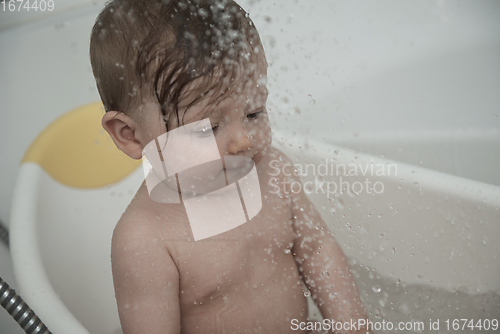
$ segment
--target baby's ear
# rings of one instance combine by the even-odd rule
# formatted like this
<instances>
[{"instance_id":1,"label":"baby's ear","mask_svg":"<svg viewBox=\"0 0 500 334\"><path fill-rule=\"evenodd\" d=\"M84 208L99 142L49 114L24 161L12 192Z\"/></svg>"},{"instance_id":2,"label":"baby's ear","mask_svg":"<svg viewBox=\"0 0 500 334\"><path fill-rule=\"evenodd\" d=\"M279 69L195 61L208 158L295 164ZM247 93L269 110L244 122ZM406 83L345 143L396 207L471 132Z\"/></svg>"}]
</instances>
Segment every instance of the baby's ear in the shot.
<instances>
[{"instance_id":1,"label":"baby's ear","mask_svg":"<svg viewBox=\"0 0 500 334\"><path fill-rule=\"evenodd\" d=\"M138 126L137 123L128 116L121 112L113 111L107 111L102 119L102 126L108 133L118 148L133 159L140 159L142 156L142 146L137 137Z\"/></svg>"}]
</instances>

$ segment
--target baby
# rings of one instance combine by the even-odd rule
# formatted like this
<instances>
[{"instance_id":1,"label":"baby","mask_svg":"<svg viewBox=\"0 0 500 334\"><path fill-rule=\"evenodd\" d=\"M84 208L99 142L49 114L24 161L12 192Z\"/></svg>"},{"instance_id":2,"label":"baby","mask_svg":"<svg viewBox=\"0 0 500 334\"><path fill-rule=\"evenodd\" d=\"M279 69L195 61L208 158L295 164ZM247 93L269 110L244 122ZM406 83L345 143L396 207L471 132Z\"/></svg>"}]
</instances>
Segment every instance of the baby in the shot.
<instances>
[{"instance_id":1,"label":"baby","mask_svg":"<svg viewBox=\"0 0 500 334\"><path fill-rule=\"evenodd\" d=\"M114 284L121 325L124 333L305 333L311 330L306 297L311 295L325 319L351 323L366 317L345 256L318 213L303 193L295 193L286 188L280 194L270 185L280 183L285 186L300 181L274 172L289 160L271 145L271 134L266 106L267 96L266 82L267 64L260 38L247 13L231 0L116 0L108 3L97 19L92 31L90 46L91 64L106 112L101 122L118 148L133 159L140 159L148 147L154 150L165 164L174 161L187 150L195 157L205 155L204 143L191 148L193 142L214 140L221 167L208 166L198 170L197 182L182 185L180 173L160 182L161 192L154 195L147 182L143 183L114 230L111 255ZM213 197L217 187L203 187L208 184L220 184L219 179L246 200L245 222L211 233L211 225L221 227L207 214L203 233L196 229L192 217L198 210L187 205L200 196ZM243 183L238 181L251 169L259 181L257 190L246 196ZM178 140L168 155L163 148L171 144L176 129L191 135L187 141ZM343 332L366 332L365 328L344 326ZM221 215L226 211L211 207ZM169 201L171 194L179 201Z\"/></svg>"}]
</instances>

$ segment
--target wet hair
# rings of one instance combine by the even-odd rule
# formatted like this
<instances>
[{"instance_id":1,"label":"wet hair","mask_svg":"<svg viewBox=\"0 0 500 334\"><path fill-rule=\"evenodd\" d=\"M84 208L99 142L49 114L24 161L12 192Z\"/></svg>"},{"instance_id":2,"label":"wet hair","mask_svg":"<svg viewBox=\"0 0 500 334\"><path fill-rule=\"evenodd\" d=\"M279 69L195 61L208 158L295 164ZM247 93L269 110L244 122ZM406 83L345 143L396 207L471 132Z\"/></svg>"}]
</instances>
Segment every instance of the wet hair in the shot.
<instances>
[{"instance_id":1,"label":"wet hair","mask_svg":"<svg viewBox=\"0 0 500 334\"><path fill-rule=\"evenodd\" d=\"M257 30L246 12L232 0L115 0L107 3L97 18L92 30L90 42L90 59L98 90L106 111L115 110L131 115L147 99L151 99L158 104L168 128L168 121L175 115L179 121L179 109L190 107L210 95L210 103L217 101L225 94L240 88L244 80L256 72L259 57L265 57Z\"/></svg>"}]
</instances>

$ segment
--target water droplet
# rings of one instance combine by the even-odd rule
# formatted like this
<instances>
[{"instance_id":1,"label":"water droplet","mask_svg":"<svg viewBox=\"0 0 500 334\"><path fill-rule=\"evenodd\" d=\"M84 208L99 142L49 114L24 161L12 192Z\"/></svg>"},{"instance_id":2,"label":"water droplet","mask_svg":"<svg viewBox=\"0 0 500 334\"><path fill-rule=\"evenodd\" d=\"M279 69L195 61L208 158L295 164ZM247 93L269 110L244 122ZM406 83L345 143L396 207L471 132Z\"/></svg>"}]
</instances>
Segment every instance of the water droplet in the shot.
<instances>
[{"instance_id":1,"label":"water droplet","mask_svg":"<svg viewBox=\"0 0 500 334\"><path fill-rule=\"evenodd\" d=\"M312 293L308 290L306 290L305 289L304 294L305 297L309 297L311 294Z\"/></svg>"},{"instance_id":2,"label":"water droplet","mask_svg":"<svg viewBox=\"0 0 500 334\"><path fill-rule=\"evenodd\" d=\"M372 289L375 293L379 293L381 291L381 287L380 286L374 285L372 288Z\"/></svg>"}]
</instances>

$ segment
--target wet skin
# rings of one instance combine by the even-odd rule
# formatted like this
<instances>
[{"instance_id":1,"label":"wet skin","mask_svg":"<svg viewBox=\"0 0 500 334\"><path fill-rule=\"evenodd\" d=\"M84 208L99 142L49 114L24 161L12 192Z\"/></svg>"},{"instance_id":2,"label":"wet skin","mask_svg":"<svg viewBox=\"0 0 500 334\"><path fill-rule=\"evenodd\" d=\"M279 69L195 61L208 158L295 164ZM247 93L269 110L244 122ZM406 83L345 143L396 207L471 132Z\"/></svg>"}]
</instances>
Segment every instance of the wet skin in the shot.
<instances>
[{"instance_id":1,"label":"wet skin","mask_svg":"<svg viewBox=\"0 0 500 334\"><path fill-rule=\"evenodd\" d=\"M149 197L147 186L143 183L114 230L111 255L114 285L122 328L125 334L132 333L301 333L291 330L291 321L305 322L308 314L304 282L315 298L324 318L347 319L365 317L345 256L316 210L303 193L294 194L288 189L287 193L278 193L268 183L273 177L273 184L283 184L280 189L300 180L285 180L283 175L272 176L276 169L270 168L273 161L291 162L271 145L271 134L266 109L267 91L259 80L250 81L244 88L216 103L201 102L182 114L185 124L209 118L220 156L237 156L252 159L257 167L262 197L262 209L251 221L218 235L195 242L183 204L168 204L156 203ZM152 140L167 131L159 127L160 113L144 112L149 118L136 123L126 116L111 113L103 118L103 123L119 148L132 157L139 158L141 150ZM265 66L261 66L256 78L265 76ZM180 126L174 122L169 129Z\"/></svg>"},{"instance_id":2,"label":"wet skin","mask_svg":"<svg viewBox=\"0 0 500 334\"><path fill-rule=\"evenodd\" d=\"M307 321L307 305L302 280L296 263L290 249L295 240L290 199L271 192L267 182L269 178L269 161L280 154L272 149L270 154L263 158L257 167L261 186L263 198L263 209L251 221L219 235L194 242L184 206L176 204L161 204L151 201L144 183L116 227L113 259L125 258L129 263L125 273L120 266L112 265L122 323L128 323L122 319L134 311L142 313L141 308L149 309L155 304L162 308L144 314L155 315L167 333L179 333L178 324L182 333L290 333L291 320ZM133 233L148 244L147 251L129 248L120 241L122 233ZM129 286L124 280L136 274L139 280L146 282L147 287ZM135 306L133 297L143 293L145 297ZM145 330L150 325L143 323L144 328L137 332L152 333L155 327ZM119 290L123 288L132 291L132 295ZM166 259L168 263L161 263L161 259Z\"/></svg>"},{"instance_id":3,"label":"wet skin","mask_svg":"<svg viewBox=\"0 0 500 334\"><path fill-rule=\"evenodd\" d=\"M120 317L124 333L289 333L291 320L305 321L307 316L307 305L302 280L291 250L296 238L293 226L291 200L281 195L273 194L268 184L270 161L279 158L280 153L270 147L271 135L265 104L267 99L267 89L255 81L250 81L244 90L217 103L200 103L185 113L184 122L190 124L208 117L213 129L201 131L195 128L203 136L214 133L220 156L238 156L254 159L259 177L262 199L262 209L251 221L226 232L203 240L194 241L185 208L182 204L161 204L151 200L144 182L115 228L112 246L112 261L114 282Z\"/></svg>"}]
</instances>

